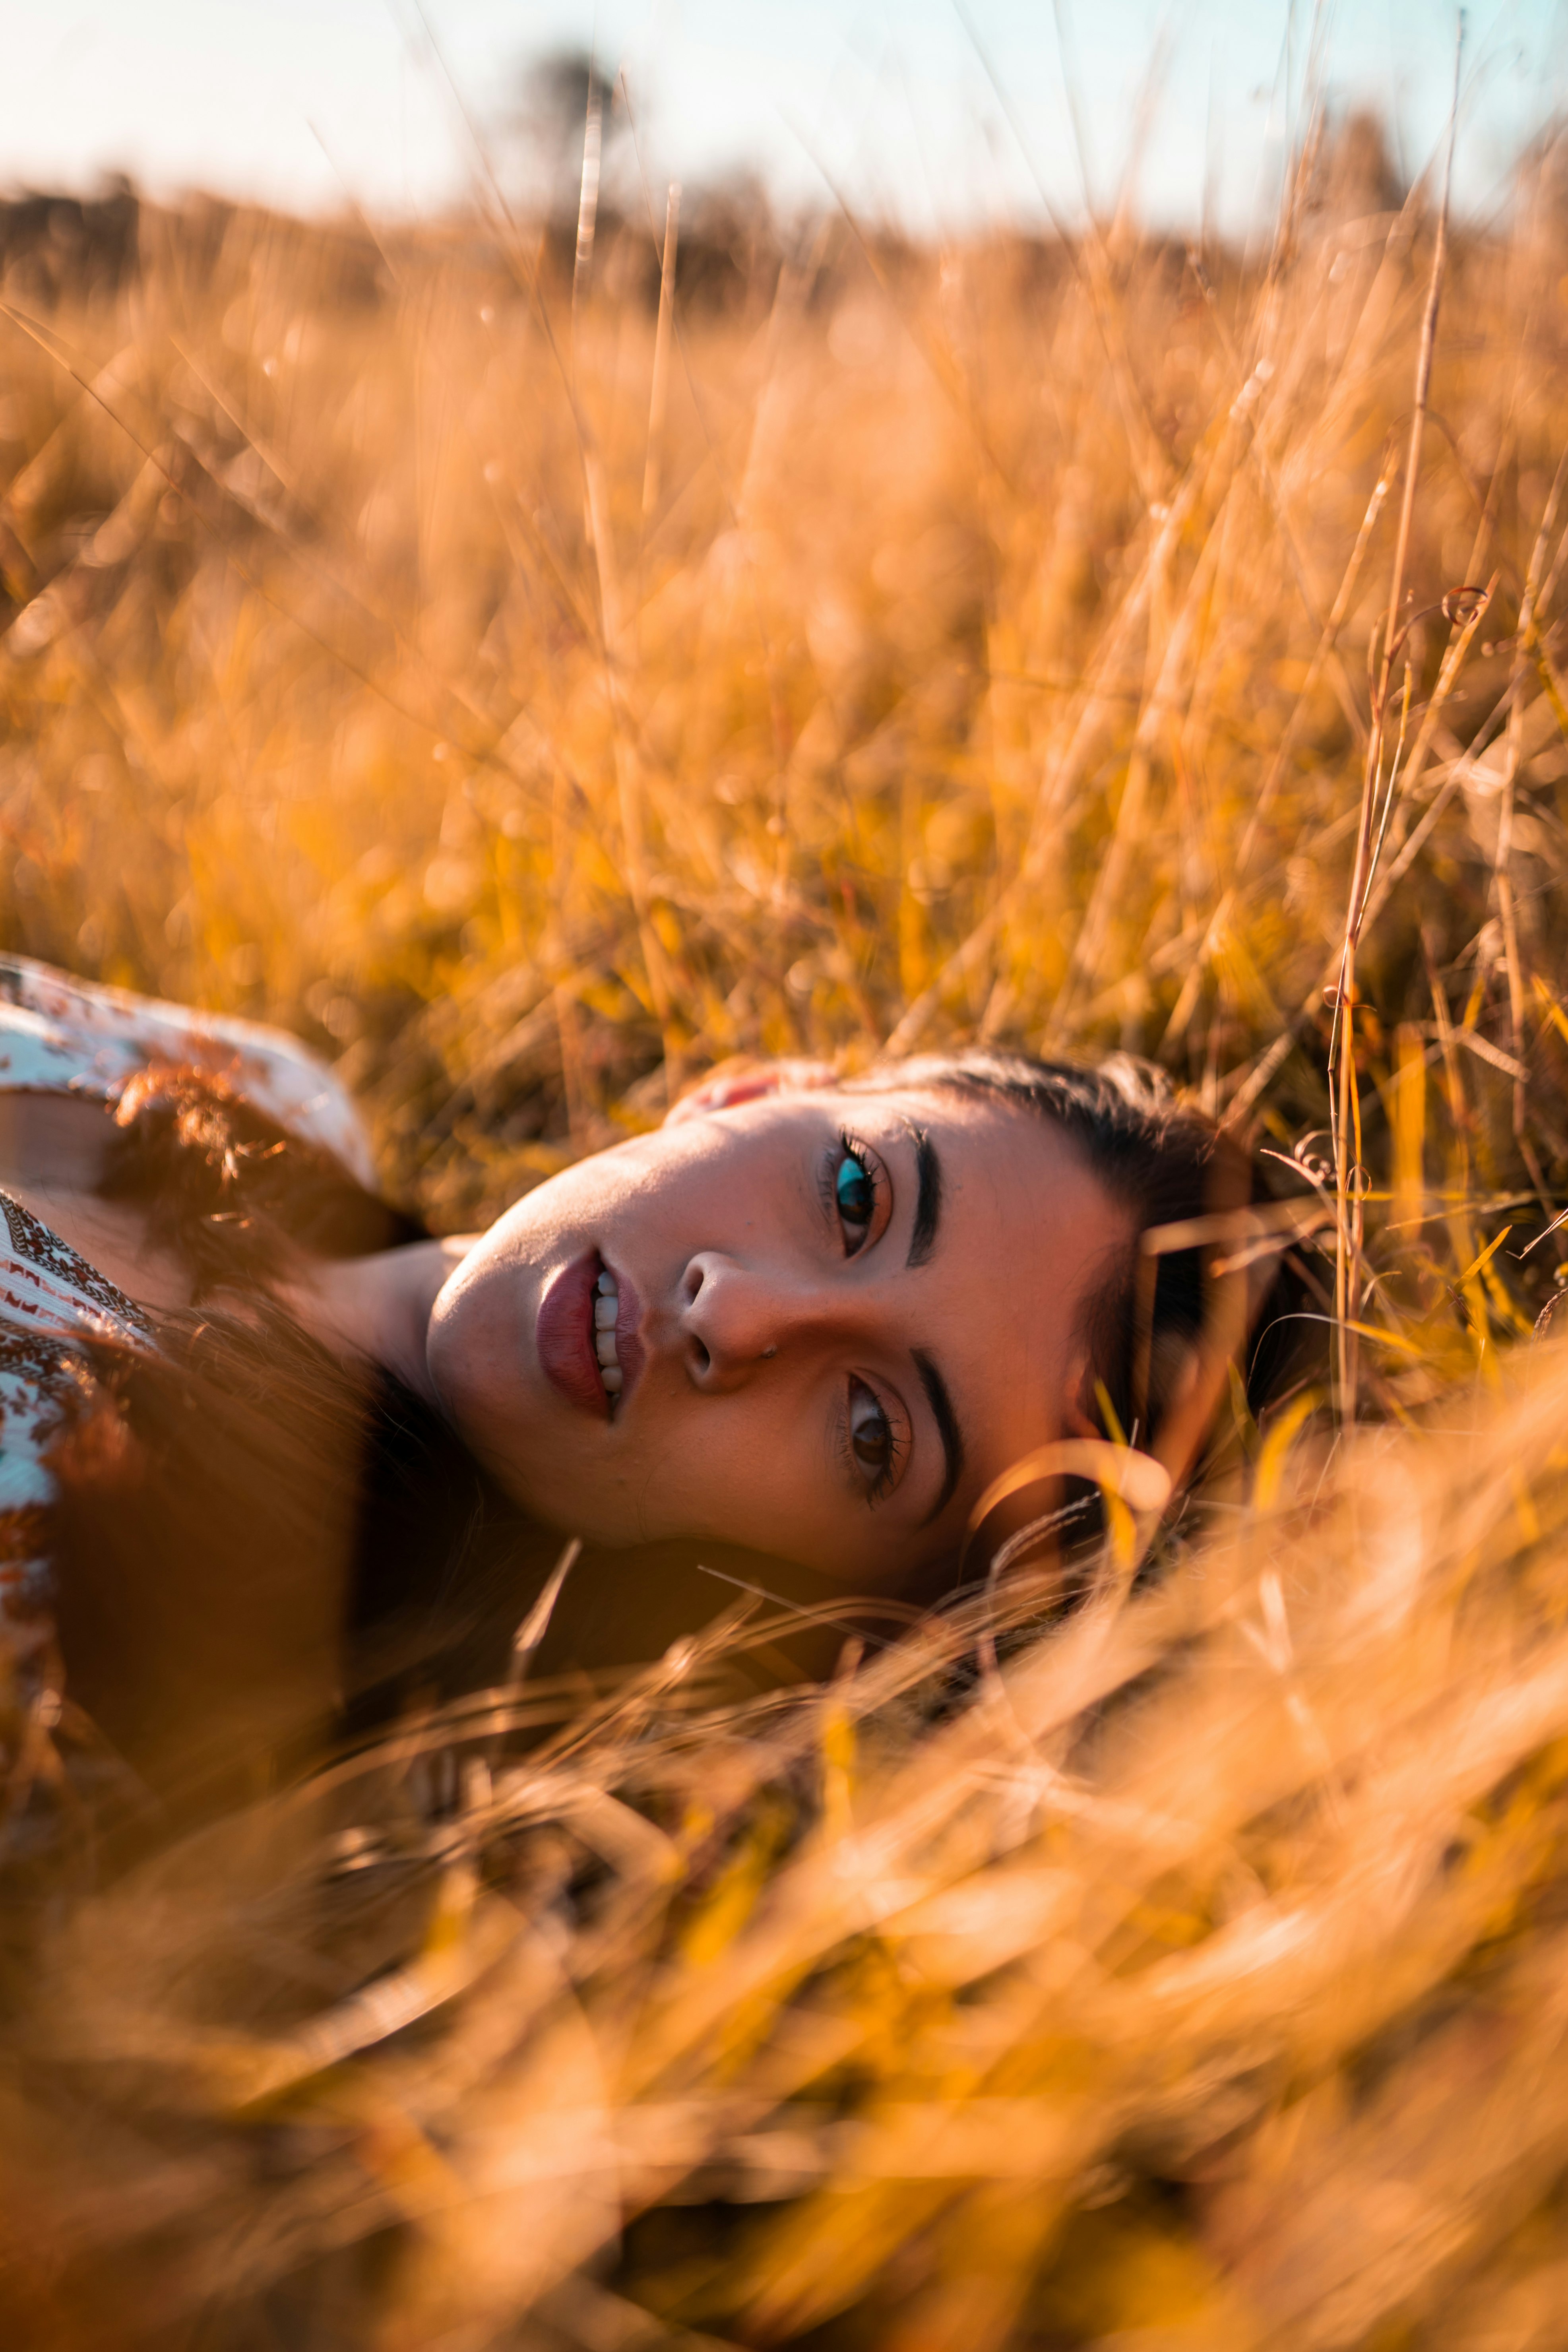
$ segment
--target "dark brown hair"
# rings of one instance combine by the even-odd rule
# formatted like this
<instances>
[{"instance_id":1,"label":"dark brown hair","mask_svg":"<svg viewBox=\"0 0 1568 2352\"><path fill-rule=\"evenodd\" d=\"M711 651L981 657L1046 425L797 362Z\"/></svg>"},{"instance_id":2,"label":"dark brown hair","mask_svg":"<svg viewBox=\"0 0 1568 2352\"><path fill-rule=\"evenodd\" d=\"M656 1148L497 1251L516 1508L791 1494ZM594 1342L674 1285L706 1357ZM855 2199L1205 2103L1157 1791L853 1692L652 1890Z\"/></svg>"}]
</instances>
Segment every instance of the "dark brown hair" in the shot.
<instances>
[{"instance_id":1,"label":"dark brown hair","mask_svg":"<svg viewBox=\"0 0 1568 2352\"><path fill-rule=\"evenodd\" d=\"M420 1223L364 1190L332 1155L290 1135L222 1079L197 1068L161 1066L137 1075L121 1092L99 1191L142 1211L151 1238L190 1268L195 1307L155 1316L158 1353L99 1342L72 1344L77 1369L49 1459L58 1496L49 1513L49 1550L68 1689L117 1748L164 1791L205 1806L319 1738L382 1717L416 1689L434 1696L488 1677L553 1542L510 1504L433 1409L380 1367L329 1354L271 1299L270 1286L300 1250L328 1258L359 1255L426 1237Z\"/></svg>"},{"instance_id":2,"label":"dark brown hair","mask_svg":"<svg viewBox=\"0 0 1568 2352\"><path fill-rule=\"evenodd\" d=\"M286 1131L223 1077L193 1066L157 1066L132 1076L118 1097L114 1133L98 1190L105 1199L133 1202L145 1217L150 1243L172 1252L190 1268L198 1301L220 1285L251 1288L277 1275L290 1245L326 1258L355 1257L426 1236L423 1224L362 1187L332 1154Z\"/></svg>"},{"instance_id":3,"label":"dark brown hair","mask_svg":"<svg viewBox=\"0 0 1568 2352\"><path fill-rule=\"evenodd\" d=\"M333 1738L368 1728L416 1698L437 1700L493 1679L504 1664L508 1639L560 1539L533 1527L486 1477L457 1437L426 1403L374 1365L331 1356L262 1295L236 1311L191 1312L157 1318L160 1352L86 1344L49 1457L58 1494L48 1517L56 1616L69 1694L121 1754L171 1801L207 1810Z\"/></svg>"}]
</instances>

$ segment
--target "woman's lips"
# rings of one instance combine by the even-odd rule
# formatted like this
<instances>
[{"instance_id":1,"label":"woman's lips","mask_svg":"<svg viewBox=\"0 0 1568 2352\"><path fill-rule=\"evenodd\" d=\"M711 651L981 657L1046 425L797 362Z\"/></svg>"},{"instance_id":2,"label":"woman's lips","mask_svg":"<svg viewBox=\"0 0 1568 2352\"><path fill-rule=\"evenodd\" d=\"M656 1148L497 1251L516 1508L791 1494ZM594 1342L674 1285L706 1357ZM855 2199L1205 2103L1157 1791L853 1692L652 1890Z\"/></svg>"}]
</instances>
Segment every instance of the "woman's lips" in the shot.
<instances>
[{"instance_id":1,"label":"woman's lips","mask_svg":"<svg viewBox=\"0 0 1568 2352\"><path fill-rule=\"evenodd\" d=\"M623 1373L623 1386L616 1402L623 1410L637 1382L647 1355L638 1333L643 1312L640 1298L629 1276L611 1267L610 1272L617 1286L618 1304L616 1324L616 1353Z\"/></svg>"},{"instance_id":2,"label":"woman's lips","mask_svg":"<svg viewBox=\"0 0 1568 2352\"><path fill-rule=\"evenodd\" d=\"M550 1283L541 1302L534 1336L539 1360L546 1376L569 1402L603 1419L608 1417L609 1401L602 1382L593 1343L593 1299L602 1261L593 1250L564 1267Z\"/></svg>"},{"instance_id":3,"label":"woman's lips","mask_svg":"<svg viewBox=\"0 0 1568 2352\"><path fill-rule=\"evenodd\" d=\"M603 1420L612 1418L612 1401L604 1386L594 1342L594 1304L598 1278L607 1269L597 1251L590 1251L561 1270L548 1285L540 1305L535 1331L536 1352L542 1370L560 1393L574 1406ZM629 1278L610 1269L616 1281L618 1297L616 1323L616 1353L622 1370L622 1389L614 1402L616 1411L624 1408L642 1368L646 1354L637 1334L642 1305Z\"/></svg>"}]
</instances>

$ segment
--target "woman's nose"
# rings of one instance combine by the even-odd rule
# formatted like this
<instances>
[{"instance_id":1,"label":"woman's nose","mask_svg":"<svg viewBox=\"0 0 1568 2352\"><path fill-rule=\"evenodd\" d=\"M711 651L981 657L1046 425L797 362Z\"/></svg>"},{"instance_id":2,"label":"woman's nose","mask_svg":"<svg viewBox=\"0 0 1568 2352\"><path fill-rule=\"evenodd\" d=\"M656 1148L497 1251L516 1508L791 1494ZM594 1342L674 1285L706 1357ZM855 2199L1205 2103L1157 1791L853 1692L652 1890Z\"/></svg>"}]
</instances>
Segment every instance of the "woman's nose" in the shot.
<instances>
[{"instance_id":1,"label":"woman's nose","mask_svg":"<svg viewBox=\"0 0 1568 2352\"><path fill-rule=\"evenodd\" d=\"M787 1280L716 1252L702 1252L689 1260L682 1281L681 1338L689 1374L699 1385L710 1390L728 1390L742 1384L762 1364L776 1357L785 1347L826 1328L841 1312L821 1286Z\"/></svg>"}]
</instances>

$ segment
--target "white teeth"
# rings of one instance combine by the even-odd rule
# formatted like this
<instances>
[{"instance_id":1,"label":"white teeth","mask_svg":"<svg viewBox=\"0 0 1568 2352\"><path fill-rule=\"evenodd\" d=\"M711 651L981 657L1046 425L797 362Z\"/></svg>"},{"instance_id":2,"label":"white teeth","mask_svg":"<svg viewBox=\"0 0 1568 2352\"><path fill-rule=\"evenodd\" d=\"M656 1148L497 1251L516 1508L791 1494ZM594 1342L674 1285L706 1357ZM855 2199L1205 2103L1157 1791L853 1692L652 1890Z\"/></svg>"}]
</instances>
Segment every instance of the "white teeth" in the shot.
<instances>
[{"instance_id":1,"label":"white teeth","mask_svg":"<svg viewBox=\"0 0 1568 2352\"><path fill-rule=\"evenodd\" d=\"M614 1276L606 1270L597 1277L593 1317L595 1349L605 1391L612 1397L619 1393L623 1386L623 1377L616 1350L616 1326L618 1311L618 1294Z\"/></svg>"}]
</instances>

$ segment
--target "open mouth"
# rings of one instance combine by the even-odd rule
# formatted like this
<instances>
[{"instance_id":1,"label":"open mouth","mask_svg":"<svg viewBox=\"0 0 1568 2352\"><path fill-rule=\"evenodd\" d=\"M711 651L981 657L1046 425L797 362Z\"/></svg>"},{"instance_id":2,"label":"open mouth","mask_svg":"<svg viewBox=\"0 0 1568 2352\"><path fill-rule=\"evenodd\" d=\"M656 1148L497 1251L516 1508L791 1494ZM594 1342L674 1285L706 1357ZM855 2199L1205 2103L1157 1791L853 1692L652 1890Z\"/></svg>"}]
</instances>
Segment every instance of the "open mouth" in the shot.
<instances>
[{"instance_id":1,"label":"open mouth","mask_svg":"<svg viewBox=\"0 0 1568 2352\"><path fill-rule=\"evenodd\" d=\"M536 1330L538 1361L546 1377L566 1401L601 1419L612 1418L636 1381L645 1355L637 1329L641 1319L641 1304L628 1278L611 1273L595 1249L563 1267L551 1281L540 1304Z\"/></svg>"},{"instance_id":2,"label":"open mouth","mask_svg":"<svg viewBox=\"0 0 1568 2352\"><path fill-rule=\"evenodd\" d=\"M615 1276L605 1268L597 1277L593 1301L594 1345L600 1380L606 1396L613 1400L620 1394L625 1381L617 1348L616 1326L619 1310L619 1293Z\"/></svg>"}]
</instances>

